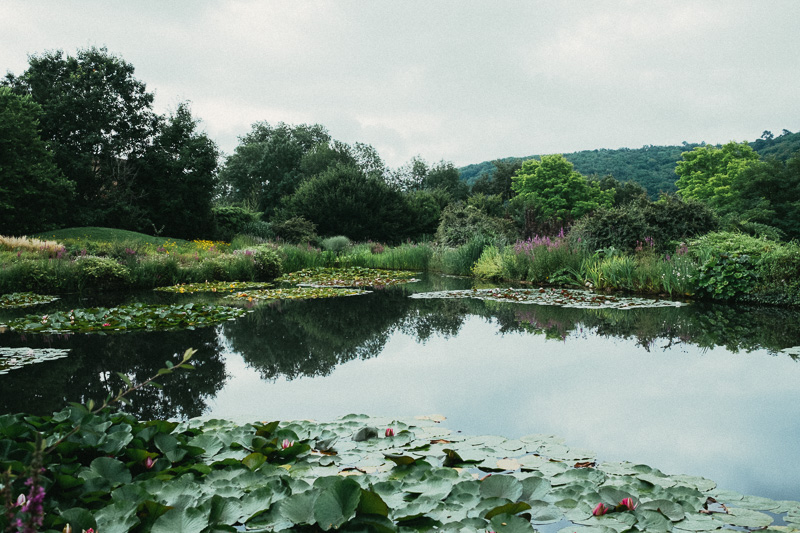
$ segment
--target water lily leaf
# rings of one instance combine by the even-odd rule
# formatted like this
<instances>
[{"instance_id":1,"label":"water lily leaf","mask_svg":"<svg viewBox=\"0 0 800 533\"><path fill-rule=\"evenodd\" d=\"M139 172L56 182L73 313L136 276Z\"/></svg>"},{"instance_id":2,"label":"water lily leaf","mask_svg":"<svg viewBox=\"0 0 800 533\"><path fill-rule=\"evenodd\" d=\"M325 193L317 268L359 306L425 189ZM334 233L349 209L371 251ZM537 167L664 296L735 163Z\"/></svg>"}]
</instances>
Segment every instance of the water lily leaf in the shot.
<instances>
[{"instance_id":1,"label":"water lily leaf","mask_svg":"<svg viewBox=\"0 0 800 533\"><path fill-rule=\"evenodd\" d=\"M515 459L504 458L497 461L496 463L497 467L501 470L516 470L520 469L522 465Z\"/></svg>"},{"instance_id":2,"label":"water lily leaf","mask_svg":"<svg viewBox=\"0 0 800 533\"><path fill-rule=\"evenodd\" d=\"M535 531L533 527L529 521L520 517L508 514L500 514L492 518L490 522L493 530L497 533L529 533Z\"/></svg>"},{"instance_id":3,"label":"water lily leaf","mask_svg":"<svg viewBox=\"0 0 800 533\"><path fill-rule=\"evenodd\" d=\"M208 525L210 512L210 508L175 508L168 511L156 520L151 530L152 533L196 533L202 530Z\"/></svg>"},{"instance_id":4,"label":"water lily leaf","mask_svg":"<svg viewBox=\"0 0 800 533\"><path fill-rule=\"evenodd\" d=\"M242 463L251 470L256 470L266 462L267 458L262 454L257 452L253 452L247 456L242 460Z\"/></svg>"},{"instance_id":5,"label":"water lily leaf","mask_svg":"<svg viewBox=\"0 0 800 533\"><path fill-rule=\"evenodd\" d=\"M314 517L320 528L326 531L333 528L338 528L353 516L360 500L361 488L357 482L349 478L339 479L329 487L321 492L314 505Z\"/></svg>"},{"instance_id":6,"label":"water lily leaf","mask_svg":"<svg viewBox=\"0 0 800 533\"><path fill-rule=\"evenodd\" d=\"M728 507L727 514L719 513L713 516L714 519L730 525L751 528L761 528L766 527L772 524L773 518L767 514L743 508L736 508Z\"/></svg>"},{"instance_id":7,"label":"water lily leaf","mask_svg":"<svg viewBox=\"0 0 800 533\"><path fill-rule=\"evenodd\" d=\"M210 501L211 511L210 509L209 524L221 524L225 525L237 523L244 519L241 506L238 499L238 494L235 490L230 497L225 497L220 494L214 494Z\"/></svg>"},{"instance_id":8,"label":"water lily leaf","mask_svg":"<svg viewBox=\"0 0 800 533\"><path fill-rule=\"evenodd\" d=\"M556 475L551 478L551 484L554 486L562 485L578 481L586 481L598 485L604 482L606 476L602 471L592 468L581 468L577 469L570 469Z\"/></svg>"},{"instance_id":9,"label":"water lily leaf","mask_svg":"<svg viewBox=\"0 0 800 533\"><path fill-rule=\"evenodd\" d=\"M127 501L115 501L115 502L97 511L94 515L96 522L96 526L87 526L90 527L95 527L100 531L107 533L127 533L140 522L136 515L138 503ZM86 526L80 526L76 523L70 522L74 527L74 529L88 527Z\"/></svg>"},{"instance_id":10,"label":"water lily leaf","mask_svg":"<svg viewBox=\"0 0 800 533\"><path fill-rule=\"evenodd\" d=\"M388 517L390 511L388 505L383 500L380 495L373 491L361 489L361 495L357 509L358 514L378 515L384 517Z\"/></svg>"},{"instance_id":11,"label":"water lily leaf","mask_svg":"<svg viewBox=\"0 0 800 533\"><path fill-rule=\"evenodd\" d=\"M768 498L746 495L735 503L736 507L754 510L772 511L778 508L780 504L774 500Z\"/></svg>"},{"instance_id":12,"label":"water lily leaf","mask_svg":"<svg viewBox=\"0 0 800 533\"><path fill-rule=\"evenodd\" d=\"M563 518L564 514L562 510L551 503L543 501L531 501L531 521L535 524L546 524L555 522Z\"/></svg>"},{"instance_id":13,"label":"water lily leaf","mask_svg":"<svg viewBox=\"0 0 800 533\"><path fill-rule=\"evenodd\" d=\"M694 514L695 515L689 516L678 522L674 523L674 529L693 532L710 531L720 528L720 522L706 515Z\"/></svg>"},{"instance_id":14,"label":"water lily leaf","mask_svg":"<svg viewBox=\"0 0 800 533\"><path fill-rule=\"evenodd\" d=\"M531 505L525 502L513 502L494 507L483 514L483 517L488 520L497 515L504 514L516 515L524 511L531 509Z\"/></svg>"},{"instance_id":15,"label":"water lily leaf","mask_svg":"<svg viewBox=\"0 0 800 533\"><path fill-rule=\"evenodd\" d=\"M636 523L638 528L644 531L654 531L658 532L663 531L669 531L672 529L672 525L669 519L659 512L652 510L641 509L641 507L635 512L636 518ZM616 513L614 518L618 518L616 515L623 515L627 513Z\"/></svg>"},{"instance_id":16,"label":"water lily leaf","mask_svg":"<svg viewBox=\"0 0 800 533\"><path fill-rule=\"evenodd\" d=\"M671 521L675 522L683 519L685 515L683 508L678 504L668 500L659 499L641 503L637 509L641 511L648 510L660 512L662 514Z\"/></svg>"},{"instance_id":17,"label":"water lily leaf","mask_svg":"<svg viewBox=\"0 0 800 533\"><path fill-rule=\"evenodd\" d=\"M356 442L360 442L372 439L378 438L378 429L375 427L368 427L363 427L354 433L352 440Z\"/></svg>"},{"instance_id":18,"label":"water lily leaf","mask_svg":"<svg viewBox=\"0 0 800 533\"><path fill-rule=\"evenodd\" d=\"M320 493L319 491L307 491L298 494L294 494L280 501L278 505L281 515L294 524L299 525L307 524L312 525L317 522L314 516L314 510L317 499Z\"/></svg>"},{"instance_id":19,"label":"water lily leaf","mask_svg":"<svg viewBox=\"0 0 800 533\"><path fill-rule=\"evenodd\" d=\"M519 480L509 475L492 475L481 482L480 489L481 496L485 498L495 497L508 499L513 502L519 500L522 494L523 486Z\"/></svg>"},{"instance_id":20,"label":"water lily leaf","mask_svg":"<svg viewBox=\"0 0 800 533\"><path fill-rule=\"evenodd\" d=\"M89 490L103 490L123 484L131 482L131 473L124 464L119 460L107 457L100 457L93 460L90 465L90 470L82 472L78 476L87 480L85 487ZM105 483L98 482L101 478Z\"/></svg>"},{"instance_id":21,"label":"water lily leaf","mask_svg":"<svg viewBox=\"0 0 800 533\"><path fill-rule=\"evenodd\" d=\"M88 510L81 508L72 508L66 510L60 514L61 518L73 527L73 529L82 530L87 530L91 528L98 528L97 523L93 515Z\"/></svg>"},{"instance_id":22,"label":"water lily leaf","mask_svg":"<svg viewBox=\"0 0 800 533\"><path fill-rule=\"evenodd\" d=\"M548 479L533 476L529 476L522 480L523 491L522 492L521 499L527 501L536 500L540 500L551 491L551 485Z\"/></svg>"},{"instance_id":23,"label":"water lily leaf","mask_svg":"<svg viewBox=\"0 0 800 533\"><path fill-rule=\"evenodd\" d=\"M618 533L615 529L603 526L568 526L558 531L557 533Z\"/></svg>"},{"instance_id":24,"label":"water lily leaf","mask_svg":"<svg viewBox=\"0 0 800 533\"><path fill-rule=\"evenodd\" d=\"M716 488L716 483L713 481L699 476L679 475L673 475L675 476L670 476L675 482L685 486L695 488L701 492L709 492Z\"/></svg>"}]
</instances>

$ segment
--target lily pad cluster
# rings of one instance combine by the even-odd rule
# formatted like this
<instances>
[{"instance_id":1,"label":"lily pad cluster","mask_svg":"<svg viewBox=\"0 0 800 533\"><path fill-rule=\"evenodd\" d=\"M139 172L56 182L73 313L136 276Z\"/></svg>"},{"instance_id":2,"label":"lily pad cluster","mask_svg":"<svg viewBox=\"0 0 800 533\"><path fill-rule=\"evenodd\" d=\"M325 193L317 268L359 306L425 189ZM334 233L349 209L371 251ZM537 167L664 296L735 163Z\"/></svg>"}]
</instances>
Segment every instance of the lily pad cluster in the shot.
<instances>
[{"instance_id":1,"label":"lily pad cluster","mask_svg":"<svg viewBox=\"0 0 800 533\"><path fill-rule=\"evenodd\" d=\"M42 295L31 292L19 292L15 293L0 295L0 308L11 308L33 306L52 302L58 299L58 297L47 295Z\"/></svg>"},{"instance_id":2,"label":"lily pad cluster","mask_svg":"<svg viewBox=\"0 0 800 533\"><path fill-rule=\"evenodd\" d=\"M240 425L222 420L192 420L180 423L162 421L142 422L120 413L92 414L80 406L71 406L50 417L0 415L0 469L12 469L12 497L25 488L25 469L37 431L50 443L80 423L80 430L68 436L44 457L45 501L45 527L59 531L68 523L75 530L92 528L105 532L234 531L244 527L261 531L306 530L379 531L468 531L531 532L535 525L551 524L560 531L608 532L637 531L714 531L736 527L759 528L772 524L773 516L759 511L782 514L789 533L800 529L800 503L750 497L719 489L708 479L685 475L669 476L649 466L626 463L597 463L591 452L570 448L554 435L532 435L514 439L492 436L473 437L456 434L430 420L390 420L350 414L333 422L264 422Z\"/></svg>"},{"instance_id":3,"label":"lily pad cluster","mask_svg":"<svg viewBox=\"0 0 800 533\"><path fill-rule=\"evenodd\" d=\"M261 300L299 300L361 295L371 292L357 289L352 289L328 287L293 287L291 288L254 290L250 291L242 291L227 296L224 298L242 302L242 301L249 302Z\"/></svg>"},{"instance_id":4,"label":"lily pad cluster","mask_svg":"<svg viewBox=\"0 0 800 533\"><path fill-rule=\"evenodd\" d=\"M260 289L272 287L274 284L267 282L243 281L235 281L231 282L219 281L209 282L208 281L201 283L186 283L169 286L159 287L153 290L162 292L177 293L183 294L184 293L190 294L195 293L231 293L248 289Z\"/></svg>"},{"instance_id":5,"label":"lily pad cluster","mask_svg":"<svg viewBox=\"0 0 800 533\"><path fill-rule=\"evenodd\" d=\"M414 272L394 270L384 270L361 267L350 267L346 268L319 268L305 269L283 275L278 280L297 285L325 287L367 287L378 288L414 282L419 281L413 277Z\"/></svg>"},{"instance_id":6,"label":"lily pad cluster","mask_svg":"<svg viewBox=\"0 0 800 533\"><path fill-rule=\"evenodd\" d=\"M21 368L26 365L68 357L69 349L44 348L36 348L22 347L18 348L0 347L0 374L6 374L10 371L16 369Z\"/></svg>"},{"instance_id":7,"label":"lily pad cluster","mask_svg":"<svg viewBox=\"0 0 800 533\"><path fill-rule=\"evenodd\" d=\"M449 299L472 298L494 301L557 306L575 308L605 308L622 309L668 307L678 307L685 304L676 301L600 294L590 291L575 289L551 288L526 289L514 288L489 288L487 289L475 289L418 293L412 294L410 298L437 299Z\"/></svg>"},{"instance_id":8,"label":"lily pad cluster","mask_svg":"<svg viewBox=\"0 0 800 533\"><path fill-rule=\"evenodd\" d=\"M151 305L137 304L108 308L101 307L60 311L42 315L32 315L10 320L8 326L12 329L25 332L50 333L83 333L140 330L169 330L190 329L209 326L244 315L246 311L240 308L218 305L198 305L190 303L183 305Z\"/></svg>"}]
</instances>

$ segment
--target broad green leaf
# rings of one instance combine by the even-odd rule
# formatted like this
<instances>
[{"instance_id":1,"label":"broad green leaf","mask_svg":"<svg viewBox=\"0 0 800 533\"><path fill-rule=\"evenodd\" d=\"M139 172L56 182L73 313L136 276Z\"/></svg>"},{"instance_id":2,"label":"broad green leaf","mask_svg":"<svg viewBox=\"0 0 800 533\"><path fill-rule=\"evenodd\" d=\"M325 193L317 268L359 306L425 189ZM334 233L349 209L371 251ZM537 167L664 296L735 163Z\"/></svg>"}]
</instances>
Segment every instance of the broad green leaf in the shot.
<instances>
[{"instance_id":1,"label":"broad green leaf","mask_svg":"<svg viewBox=\"0 0 800 533\"><path fill-rule=\"evenodd\" d=\"M660 499L658 500L653 500L641 503L638 507L639 511L649 510L659 512L671 521L675 522L683 519L685 515L683 508L677 503L667 500Z\"/></svg>"},{"instance_id":2,"label":"broad green leaf","mask_svg":"<svg viewBox=\"0 0 800 533\"><path fill-rule=\"evenodd\" d=\"M509 475L492 475L481 482L480 489L482 497L487 498L496 497L501 498L505 498L513 502L517 501L521 497L523 489L522 483L517 479Z\"/></svg>"},{"instance_id":3,"label":"broad green leaf","mask_svg":"<svg viewBox=\"0 0 800 533\"><path fill-rule=\"evenodd\" d=\"M297 525L313 525L316 521L314 515L315 505L320 492L316 491L307 491L299 494L294 494L284 499L279 502L279 511L286 519Z\"/></svg>"},{"instance_id":4,"label":"broad green leaf","mask_svg":"<svg viewBox=\"0 0 800 533\"><path fill-rule=\"evenodd\" d=\"M116 501L110 505L106 506L95 512L94 516L97 526L97 530L106 533L126 533L141 522L136 515L138 502L130 501Z\"/></svg>"},{"instance_id":5,"label":"broad green leaf","mask_svg":"<svg viewBox=\"0 0 800 533\"><path fill-rule=\"evenodd\" d=\"M727 514L719 513L714 515L713 518L729 525L751 528L759 528L766 527L772 524L773 518L767 514L743 508L736 508L728 507Z\"/></svg>"},{"instance_id":6,"label":"broad green leaf","mask_svg":"<svg viewBox=\"0 0 800 533\"><path fill-rule=\"evenodd\" d=\"M501 514L492 518L490 522L493 530L497 533L530 533L535 531L530 522L520 517L507 514Z\"/></svg>"},{"instance_id":7,"label":"broad green leaf","mask_svg":"<svg viewBox=\"0 0 800 533\"><path fill-rule=\"evenodd\" d=\"M157 519L153 525L151 533L197 533L203 530L209 523L210 508L201 509L193 508L175 508L168 511Z\"/></svg>"},{"instance_id":8,"label":"broad green leaf","mask_svg":"<svg viewBox=\"0 0 800 533\"><path fill-rule=\"evenodd\" d=\"M339 479L338 481L320 493L314 505L314 517L320 527L325 531L341 526L354 515L361 496L361 486L355 481L349 478Z\"/></svg>"},{"instance_id":9,"label":"broad green leaf","mask_svg":"<svg viewBox=\"0 0 800 533\"><path fill-rule=\"evenodd\" d=\"M97 523L94 516L87 510L82 508L72 508L66 510L60 514L60 517L72 526L73 530L87 530L91 528L98 528Z\"/></svg>"}]
</instances>

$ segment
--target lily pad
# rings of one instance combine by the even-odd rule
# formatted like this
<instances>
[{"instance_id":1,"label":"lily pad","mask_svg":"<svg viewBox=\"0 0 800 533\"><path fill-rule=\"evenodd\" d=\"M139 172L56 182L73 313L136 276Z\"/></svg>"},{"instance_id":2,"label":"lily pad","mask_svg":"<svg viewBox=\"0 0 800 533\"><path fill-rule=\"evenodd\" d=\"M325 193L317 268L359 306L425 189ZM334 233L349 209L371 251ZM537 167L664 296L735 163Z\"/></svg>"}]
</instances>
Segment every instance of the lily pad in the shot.
<instances>
[{"instance_id":1,"label":"lily pad","mask_svg":"<svg viewBox=\"0 0 800 533\"><path fill-rule=\"evenodd\" d=\"M0 309L5 308L10 308L25 307L49 303L58 299L58 297L47 295L42 295L31 292L17 292L19 293L4 294L0 296Z\"/></svg>"},{"instance_id":2,"label":"lily pad","mask_svg":"<svg viewBox=\"0 0 800 533\"><path fill-rule=\"evenodd\" d=\"M674 301L600 294L584 290L569 289L543 288L535 289L493 288L491 289L475 289L418 293L411 295L410 298L431 299L451 299L472 298L493 301L556 306L572 308L601 309L607 308L622 309L668 307L678 307L686 304Z\"/></svg>"},{"instance_id":3,"label":"lily pad","mask_svg":"<svg viewBox=\"0 0 800 533\"><path fill-rule=\"evenodd\" d=\"M36 363L54 360L67 357L70 349L42 348L29 348L25 347L19 348L0 347L0 374L5 374L12 370L20 368L26 365Z\"/></svg>"},{"instance_id":4,"label":"lily pad","mask_svg":"<svg viewBox=\"0 0 800 533\"><path fill-rule=\"evenodd\" d=\"M407 271L374 269L362 267L351 267L347 268L319 268L305 269L283 275L277 280L297 285L316 287L368 287L377 288L414 282L419 281L413 277L414 273Z\"/></svg>"},{"instance_id":5,"label":"lily pad","mask_svg":"<svg viewBox=\"0 0 800 533\"><path fill-rule=\"evenodd\" d=\"M25 332L50 333L104 333L134 330L169 330L190 329L209 326L245 315L246 311L235 307L214 305L196 305L191 303L184 305L150 305L136 304L111 308L99 308L77 309L42 315L30 315L9 321L9 325L12 329Z\"/></svg>"},{"instance_id":6,"label":"lily pad","mask_svg":"<svg viewBox=\"0 0 800 533\"><path fill-rule=\"evenodd\" d=\"M237 302L251 302L261 300L300 300L362 295L367 294L371 291L353 289L326 287L292 287L294 288L262 289L246 291L241 291L227 295L225 299L231 299Z\"/></svg>"},{"instance_id":7,"label":"lily pad","mask_svg":"<svg viewBox=\"0 0 800 533\"><path fill-rule=\"evenodd\" d=\"M201 293L231 293L241 291L247 289L261 289L273 287L274 284L267 282L244 281L224 282L220 281L210 282L206 282L200 283L187 283L154 288L155 291L184 294Z\"/></svg>"}]
</instances>

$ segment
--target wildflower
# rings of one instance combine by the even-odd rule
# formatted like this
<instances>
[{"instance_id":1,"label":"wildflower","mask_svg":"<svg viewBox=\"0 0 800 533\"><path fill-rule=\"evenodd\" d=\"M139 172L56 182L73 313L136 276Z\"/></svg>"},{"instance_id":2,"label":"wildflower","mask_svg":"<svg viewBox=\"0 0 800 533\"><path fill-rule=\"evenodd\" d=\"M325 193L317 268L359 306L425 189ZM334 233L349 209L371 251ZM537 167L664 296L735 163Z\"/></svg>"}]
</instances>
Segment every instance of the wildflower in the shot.
<instances>
[{"instance_id":1,"label":"wildflower","mask_svg":"<svg viewBox=\"0 0 800 533\"><path fill-rule=\"evenodd\" d=\"M24 493L20 493L16 501L15 506L19 507L24 506L27 500L26 497Z\"/></svg>"},{"instance_id":2,"label":"wildflower","mask_svg":"<svg viewBox=\"0 0 800 533\"><path fill-rule=\"evenodd\" d=\"M42 318L42 323L44 324L48 321L49 317L49 315L44 315Z\"/></svg>"},{"instance_id":3,"label":"wildflower","mask_svg":"<svg viewBox=\"0 0 800 533\"><path fill-rule=\"evenodd\" d=\"M592 514L594 516L601 516L607 513L610 510L601 502L597 504L597 506L593 509Z\"/></svg>"},{"instance_id":4,"label":"wildflower","mask_svg":"<svg viewBox=\"0 0 800 533\"><path fill-rule=\"evenodd\" d=\"M626 508L631 511L635 510L638 504L635 502L633 498L629 497L625 498L623 498L620 502L620 506L622 506Z\"/></svg>"},{"instance_id":5,"label":"wildflower","mask_svg":"<svg viewBox=\"0 0 800 533\"><path fill-rule=\"evenodd\" d=\"M395 432L393 428L387 428L385 431L385 437L393 437L395 436Z\"/></svg>"},{"instance_id":6,"label":"wildflower","mask_svg":"<svg viewBox=\"0 0 800 533\"><path fill-rule=\"evenodd\" d=\"M281 444L281 448L285 450L286 449L294 445L294 442L289 440L290 439L284 439Z\"/></svg>"},{"instance_id":7,"label":"wildflower","mask_svg":"<svg viewBox=\"0 0 800 533\"><path fill-rule=\"evenodd\" d=\"M110 327L111 325L111 324L107 322L103 324L103 327Z\"/></svg>"},{"instance_id":8,"label":"wildflower","mask_svg":"<svg viewBox=\"0 0 800 533\"><path fill-rule=\"evenodd\" d=\"M144 464L145 468L149 470L150 469L154 466L155 462L151 457L146 457Z\"/></svg>"}]
</instances>

